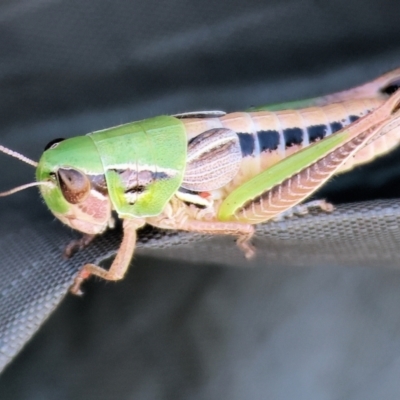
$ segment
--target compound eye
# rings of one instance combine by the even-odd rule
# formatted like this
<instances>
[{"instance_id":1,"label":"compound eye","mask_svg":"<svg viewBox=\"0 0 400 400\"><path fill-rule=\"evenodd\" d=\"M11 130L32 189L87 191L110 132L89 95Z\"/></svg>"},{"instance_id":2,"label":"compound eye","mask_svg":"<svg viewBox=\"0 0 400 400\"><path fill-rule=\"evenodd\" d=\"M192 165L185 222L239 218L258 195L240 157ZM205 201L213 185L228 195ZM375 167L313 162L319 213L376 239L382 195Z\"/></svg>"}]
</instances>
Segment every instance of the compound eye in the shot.
<instances>
[{"instance_id":1,"label":"compound eye","mask_svg":"<svg viewBox=\"0 0 400 400\"><path fill-rule=\"evenodd\" d=\"M57 172L57 176L60 188L63 195L66 201L71 204L77 204L83 202L88 196L91 190L91 186L89 178L83 173L75 169L69 168L60 168Z\"/></svg>"},{"instance_id":2,"label":"compound eye","mask_svg":"<svg viewBox=\"0 0 400 400\"><path fill-rule=\"evenodd\" d=\"M47 149L52 149L56 148L58 144L64 140L66 139L62 138L58 138L51 141L45 146L44 151L49 150Z\"/></svg>"}]
</instances>

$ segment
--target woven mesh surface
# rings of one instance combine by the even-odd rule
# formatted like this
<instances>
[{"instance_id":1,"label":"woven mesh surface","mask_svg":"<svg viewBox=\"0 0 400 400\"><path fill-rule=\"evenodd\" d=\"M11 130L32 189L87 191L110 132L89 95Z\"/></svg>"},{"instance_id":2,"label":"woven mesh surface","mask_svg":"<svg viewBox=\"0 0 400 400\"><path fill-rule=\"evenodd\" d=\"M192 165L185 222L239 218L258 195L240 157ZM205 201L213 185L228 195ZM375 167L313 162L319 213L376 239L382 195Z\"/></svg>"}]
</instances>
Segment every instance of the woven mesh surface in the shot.
<instances>
[{"instance_id":1,"label":"woven mesh surface","mask_svg":"<svg viewBox=\"0 0 400 400\"><path fill-rule=\"evenodd\" d=\"M211 263L239 267L261 266L266 268L274 266L315 266L328 265L400 268L400 254L398 250L400 239L400 202L389 200L341 205L332 213L293 217L287 220L260 225L254 239L258 254L252 261L247 261L236 247L231 237L214 237L183 232L143 229L139 237L138 254L149 255L165 259L182 259L194 264L204 264ZM1 306L0 321L0 364L2 368L10 361L56 307L66 294L75 274L85 262L99 263L113 255L118 247L120 236L117 232L109 232L95 241L91 246L75 255L71 260L62 260L63 246L75 237L57 224L49 226L40 224L33 229L24 229L0 240L0 252L8 261L0 271L0 298ZM14 268L19 264L24 268Z\"/></svg>"}]
</instances>

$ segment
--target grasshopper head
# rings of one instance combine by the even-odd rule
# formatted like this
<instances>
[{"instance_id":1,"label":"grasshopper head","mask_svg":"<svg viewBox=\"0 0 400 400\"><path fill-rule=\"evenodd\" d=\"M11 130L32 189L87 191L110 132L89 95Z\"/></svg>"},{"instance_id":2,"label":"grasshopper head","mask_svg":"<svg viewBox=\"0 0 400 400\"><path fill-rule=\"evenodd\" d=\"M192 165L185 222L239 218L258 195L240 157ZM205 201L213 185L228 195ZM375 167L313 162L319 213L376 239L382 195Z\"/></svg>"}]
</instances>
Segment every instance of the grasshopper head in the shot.
<instances>
[{"instance_id":1,"label":"grasshopper head","mask_svg":"<svg viewBox=\"0 0 400 400\"><path fill-rule=\"evenodd\" d=\"M102 232L106 229L111 218L111 202L109 198L101 160L91 139L86 135L69 139L53 141L47 146L37 166L36 176L43 199L53 214L64 223L75 229L88 234L97 234Z\"/></svg>"}]
</instances>

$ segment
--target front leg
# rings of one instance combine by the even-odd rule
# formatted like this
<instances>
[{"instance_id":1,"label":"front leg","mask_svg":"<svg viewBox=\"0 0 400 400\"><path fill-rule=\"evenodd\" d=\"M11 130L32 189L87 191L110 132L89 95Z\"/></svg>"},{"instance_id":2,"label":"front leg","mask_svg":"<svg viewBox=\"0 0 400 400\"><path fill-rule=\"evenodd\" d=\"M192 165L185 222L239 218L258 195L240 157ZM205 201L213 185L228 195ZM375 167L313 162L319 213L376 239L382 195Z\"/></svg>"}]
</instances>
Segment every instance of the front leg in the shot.
<instances>
[{"instance_id":1,"label":"front leg","mask_svg":"<svg viewBox=\"0 0 400 400\"><path fill-rule=\"evenodd\" d=\"M74 282L70 289L70 292L77 295L81 295L82 293L80 289L82 283L92 275L95 275L107 280L118 280L123 278L128 268L132 258L136 244L137 233L137 229L145 224L145 220L141 219L124 219L123 224L123 240L115 258L109 270L106 270L99 266L92 264L85 264L75 278Z\"/></svg>"}]
</instances>

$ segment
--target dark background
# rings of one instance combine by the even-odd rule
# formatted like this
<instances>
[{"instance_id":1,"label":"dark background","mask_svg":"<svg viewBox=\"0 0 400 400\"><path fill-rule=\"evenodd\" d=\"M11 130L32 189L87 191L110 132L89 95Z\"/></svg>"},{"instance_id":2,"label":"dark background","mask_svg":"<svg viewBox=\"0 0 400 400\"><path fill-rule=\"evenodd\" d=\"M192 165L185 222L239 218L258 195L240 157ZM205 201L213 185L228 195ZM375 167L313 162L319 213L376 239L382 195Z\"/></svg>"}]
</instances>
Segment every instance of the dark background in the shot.
<instances>
[{"instance_id":1,"label":"dark background","mask_svg":"<svg viewBox=\"0 0 400 400\"><path fill-rule=\"evenodd\" d=\"M83 300L69 296L0 377L0 398L9 399L338 399L392 399L400 396L400 272L383 268L340 268L335 266L237 269L228 266L199 264L194 268L184 260L173 262L139 255L125 280L117 284L89 282ZM205 109L239 110L255 105L320 95L354 86L400 66L400 2L387 0L339 1L168 1L18 1L3 1L0 6L0 142L37 160L47 142L56 137L68 137L153 115ZM336 202L399 196L400 171L398 153L333 181L322 195ZM0 201L0 235L4 235L40 223L56 224L33 189ZM32 168L0 155L0 191L28 181L33 175Z\"/></svg>"}]
</instances>

